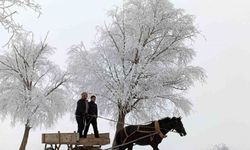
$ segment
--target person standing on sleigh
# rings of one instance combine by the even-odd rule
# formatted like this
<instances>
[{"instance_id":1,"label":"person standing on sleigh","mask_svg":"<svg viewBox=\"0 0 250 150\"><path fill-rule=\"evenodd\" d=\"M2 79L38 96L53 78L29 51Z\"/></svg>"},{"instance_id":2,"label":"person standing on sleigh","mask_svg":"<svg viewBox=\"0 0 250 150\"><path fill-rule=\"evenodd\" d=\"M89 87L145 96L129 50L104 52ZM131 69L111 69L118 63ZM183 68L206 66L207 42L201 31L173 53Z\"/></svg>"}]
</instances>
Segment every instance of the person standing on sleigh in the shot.
<instances>
[{"instance_id":1,"label":"person standing on sleigh","mask_svg":"<svg viewBox=\"0 0 250 150\"><path fill-rule=\"evenodd\" d=\"M81 98L79 101L78 99L76 111L75 113L76 119L78 126L78 130L77 132L79 133L79 137L82 138L83 136L83 132L85 125L86 119L88 112L88 102L87 97L88 99L88 94L86 92L82 92L84 93L81 93Z\"/></svg>"},{"instance_id":2,"label":"person standing on sleigh","mask_svg":"<svg viewBox=\"0 0 250 150\"><path fill-rule=\"evenodd\" d=\"M88 115L86 119L86 126L84 132L84 136L82 137L86 138L87 136L87 135L89 128L89 127L91 123L94 131L94 133L96 138L99 138L99 134L97 126L97 122L98 110L96 102L95 104L96 98L96 96L94 95L91 96L91 100L88 104L89 108L88 106Z\"/></svg>"}]
</instances>

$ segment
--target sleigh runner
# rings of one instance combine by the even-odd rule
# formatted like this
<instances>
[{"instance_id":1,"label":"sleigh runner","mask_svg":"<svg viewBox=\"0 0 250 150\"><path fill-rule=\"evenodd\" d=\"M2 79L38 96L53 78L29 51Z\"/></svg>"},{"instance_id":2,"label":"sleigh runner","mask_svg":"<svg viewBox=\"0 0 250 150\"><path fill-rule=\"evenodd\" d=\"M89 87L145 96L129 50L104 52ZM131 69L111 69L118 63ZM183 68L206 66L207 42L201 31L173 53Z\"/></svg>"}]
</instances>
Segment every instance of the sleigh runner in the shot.
<instances>
[{"instance_id":1,"label":"sleigh runner","mask_svg":"<svg viewBox=\"0 0 250 150\"><path fill-rule=\"evenodd\" d=\"M42 134L42 143L46 145L45 146L44 150L60 150L61 145L66 145L68 149L69 150L82 150L86 149L91 150L98 150L103 145L110 144L110 142L109 133L101 133L99 138L95 138L93 134L88 135L87 138L79 138L79 137L78 133L74 132L75 133L63 133L60 132L56 133L46 133Z\"/></svg>"}]
</instances>

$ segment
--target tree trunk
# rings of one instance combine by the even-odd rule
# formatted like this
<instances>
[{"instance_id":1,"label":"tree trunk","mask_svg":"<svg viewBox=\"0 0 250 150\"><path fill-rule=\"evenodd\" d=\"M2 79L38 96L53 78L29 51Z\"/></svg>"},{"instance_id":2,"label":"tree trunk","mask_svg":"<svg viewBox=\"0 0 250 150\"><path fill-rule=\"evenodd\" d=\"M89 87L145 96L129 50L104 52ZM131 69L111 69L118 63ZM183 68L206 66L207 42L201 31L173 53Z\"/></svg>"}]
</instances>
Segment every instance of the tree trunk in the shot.
<instances>
[{"instance_id":1,"label":"tree trunk","mask_svg":"<svg viewBox=\"0 0 250 150\"><path fill-rule=\"evenodd\" d=\"M125 120L125 114L123 113L119 113L118 120L116 127L116 133L123 128L124 128Z\"/></svg>"},{"instance_id":2,"label":"tree trunk","mask_svg":"<svg viewBox=\"0 0 250 150\"><path fill-rule=\"evenodd\" d=\"M121 112L120 112L118 117L118 121L116 125L116 129L115 136L113 140L113 144L111 145L115 146L116 145L116 141L115 138L116 140L116 135L118 132L119 131L124 128L125 120L125 115L127 114L125 114Z\"/></svg>"},{"instance_id":3,"label":"tree trunk","mask_svg":"<svg viewBox=\"0 0 250 150\"><path fill-rule=\"evenodd\" d=\"M26 148L27 143L30 129L32 128L30 127L26 124L25 127L25 129L23 137L22 142L20 146L19 150L25 150Z\"/></svg>"}]
</instances>

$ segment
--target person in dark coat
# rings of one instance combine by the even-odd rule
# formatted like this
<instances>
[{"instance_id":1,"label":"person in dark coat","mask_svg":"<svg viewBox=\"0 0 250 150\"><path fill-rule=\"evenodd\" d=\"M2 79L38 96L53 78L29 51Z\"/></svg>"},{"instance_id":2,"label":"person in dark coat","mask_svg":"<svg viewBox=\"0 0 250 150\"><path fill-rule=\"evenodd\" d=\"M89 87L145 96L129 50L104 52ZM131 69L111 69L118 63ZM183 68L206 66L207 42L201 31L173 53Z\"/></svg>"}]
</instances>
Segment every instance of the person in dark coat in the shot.
<instances>
[{"instance_id":1,"label":"person in dark coat","mask_svg":"<svg viewBox=\"0 0 250 150\"><path fill-rule=\"evenodd\" d=\"M95 104L96 98L97 97L93 95L92 97L91 95L91 101L89 103L88 116L86 120L86 127L84 131L84 136L86 139L89 128L89 127L91 123L94 131L94 133L96 138L99 138L99 134L97 126L97 120L98 110L96 102Z\"/></svg>"},{"instance_id":2,"label":"person in dark coat","mask_svg":"<svg viewBox=\"0 0 250 150\"><path fill-rule=\"evenodd\" d=\"M78 99L76 111L75 113L76 119L78 126L78 132L81 139L83 136L83 132L85 125L86 118L88 111L88 102L87 97L88 99L88 94L85 92L84 91L81 95L81 99L79 101Z\"/></svg>"}]
</instances>

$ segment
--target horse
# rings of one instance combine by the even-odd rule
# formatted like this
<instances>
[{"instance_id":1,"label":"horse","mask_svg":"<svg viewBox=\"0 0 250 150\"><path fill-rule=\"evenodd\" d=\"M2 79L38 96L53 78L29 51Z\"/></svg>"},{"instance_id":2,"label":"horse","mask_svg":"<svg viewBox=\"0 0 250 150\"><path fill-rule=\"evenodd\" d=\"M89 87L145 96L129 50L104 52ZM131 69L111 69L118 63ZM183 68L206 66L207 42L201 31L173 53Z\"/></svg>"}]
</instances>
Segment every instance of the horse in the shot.
<instances>
[{"instance_id":1,"label":"horse","mask_svg":"<svg viewBox=\"0 0 250 150\"><path fill-rule=\"evenodd\" d=\"M133 145L134 143L138 145L151 145L151 147L155 150L159 150L158 146L166 136L166 134L170 131L176 131L180 136L184 136L187 134L185 130L181 121L181 117L173 117L171 118L167 117L156 121L152 121L150 124L144 125L130 125L118 131L115 137L114 150L124 150L128 147L128 150L132 150L133 149Z\"/></svg>"}]
</instances>

